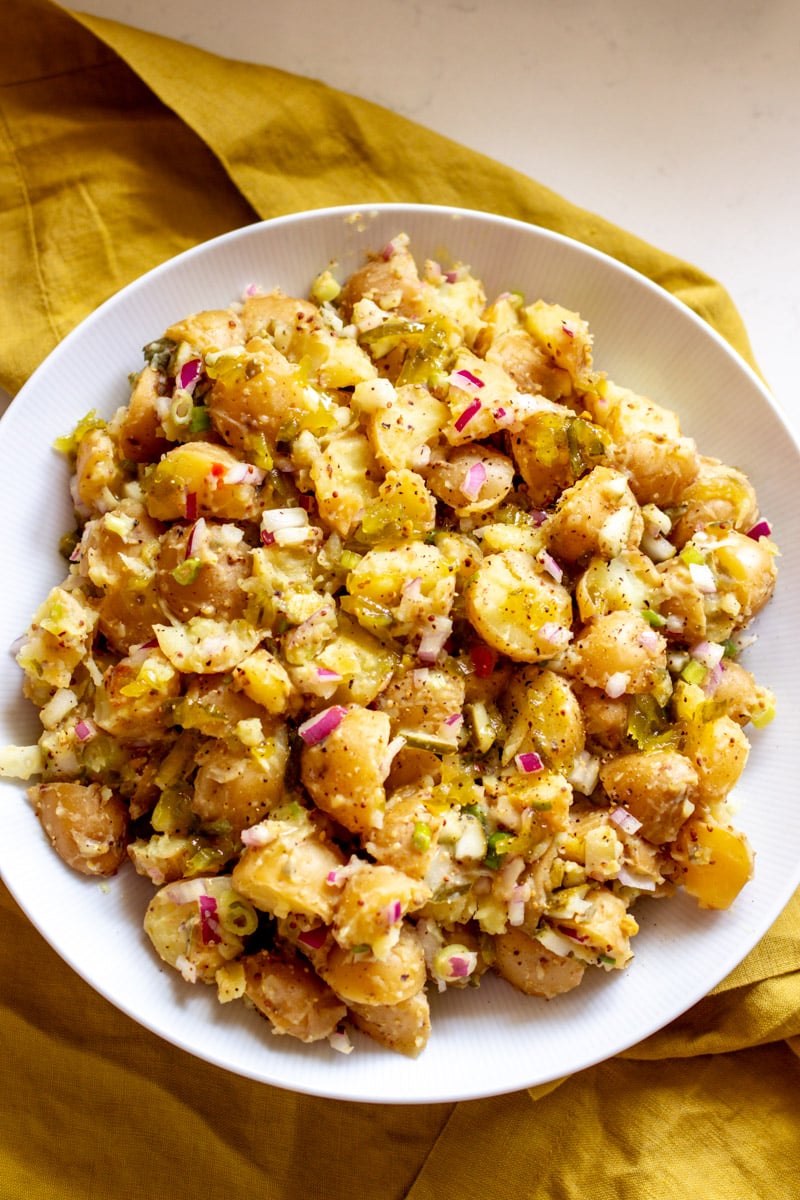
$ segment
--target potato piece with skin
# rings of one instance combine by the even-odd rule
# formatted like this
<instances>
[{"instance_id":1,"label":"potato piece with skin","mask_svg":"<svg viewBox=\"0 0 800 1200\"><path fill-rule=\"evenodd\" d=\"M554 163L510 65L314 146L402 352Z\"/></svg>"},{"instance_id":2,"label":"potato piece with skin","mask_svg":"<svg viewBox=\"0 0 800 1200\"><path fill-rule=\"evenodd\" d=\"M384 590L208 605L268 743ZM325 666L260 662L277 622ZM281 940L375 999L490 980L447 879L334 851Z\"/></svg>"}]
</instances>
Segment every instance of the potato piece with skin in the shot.
<instances>
[{"instance_id":1,"label":"potato piece with skin","mask_svg":"<svg viewBox=\"0 0 800 1200\"><path fill-rule=\"evenodd\" d=\"M579 919L574 923L576 931L585 940L577 943L590 953L595 955L604 966L622 970L633 957L629 939L638 932L638 926L633 916L628 912L624 900L604 888L590 887L585 896L589 914L585 920Z\"/></svg>"},{"instance_id":2,"label":"potato piece with skin","mask_svg":"<svg viewBox=\"0 0 800 1200\"><path fill-rule=\"evenodd\" d=\"M547 767L557 770L570 770L575 758L584 748L584 729L580 706L568 680L546 668L526 667L513 675L508 690L499 702L508 730L503 749L502 762L507 765L517 754L532 751L538 753Z\"/></svg>"},{"instance_id":3,"label":"potato piece with skin","mask_svg":"<svg viewBox=\"0 0 800 1200\"><path fill-rule=\"evenodd\" d=\"M54 782L34 785L28 789L28 795L49 841L65 864L82 874L103 877L113 875L125 859L129 836L129 816L127 807L118 795L98 783Z\"/></svg>"},{"instance_id":4,"label":"potato piece with skin","mask_svg":"<svg viewBox=\"0 0 800 1200\"><path fill-rule=\"evenodd\" d=\"M319 967L319 974L346 1003L372 1007L398 1004L408 1000L419 992L425 984L426 972L424 952L416 932L407 924L401 927L399 940L385 959L378 960L334 944L324 964Z\"/></svg>"},{"instance_id":5,"label":"potato piece with skin","mask_svg":"<svg viewBox=\"0 0 800 1200\"><path fill-rule=\"evenodd\" d=\"M75 468L70 484L72 496L77 511L84 514L105 512L115 505L121 496L126 477L117 453L116 445L106 430L96 428L88 431L82 438L78 447Z\"/></svg>"},{"instance_id":6,"label":"potato piece with skin","mask_svg":"<svg viewBox=\"0 0 800 1200\"><path fill-rule=\"evenodd\" d=\"M390 545L369 550L348 574L346 582L347 590L354 604L354 614L361 624L367 626L371 620L372 606L377 606L385 614L384 633L390 630L398 635L409 635L414 631L422 631L430 618L449 616L456 590L456 566L436 546L417 541L399 541ZM363 610L361 604L364 600L368 603Z\"/></svg>"},{"instance_id":7,"label":"potato piece with skin","mask_svg":"<svg viewBox=\"0 0 800 1200\"><path fill-rule=\"evenodd\" d=\"M344 865L345 859L340 849L322 836L309 819L300 818L291 820L271 818L258 827L266 842L247 845L233 871L232 882L235 890L259 909L283 919L292 913L318 919L327 925L332 921L338 897L338 890L329 880L329 875Z\"/></svg>"},{"instance_id":8,"label":"potato piece with skin","mask_svg":"<svg viewBox=\"0 0 800 1200\"><path fill-rule=\"evenodd\" d=\"M442 815L432 807L433 791L431 786L425 787L412 784L398 788L387 798L383 826L372 831L364 849L378 862L394 867L415 879L424 879L431 865L435 852L437 835L442 823Z\"/></svg>"},{"instance_id":9,"label":"potato piece with skin","mask_svg":"<svg viewBox=\"0 0 800 1200\"><path fill-rule=\"evenodd\" d=\"M297 958L290 958L263 950L253 954L243 956L241 960L246 979L245 995L252 1004L270 1023L274 1034L291 1036L309 1044L329 1037L346 1017L346 1007L308 964Z\"/></svg>"},{"instance_id":10,"label":"potato piece with skin","mask_svg":"<svg viewBox=\"0 0 800 1200\"><path fill-rule=\"evenodd\" d=\"M319 399L308 387L302 368L287 359L267 338L253 338L244 346L237 346L206 358L206 368L213 383L206 400L212 427L225 443L247 454L260 446L263 454L272 455L278 442L289 438L303 420L320 420ZM326 429L334 426L330 414L321 417Z\"/></svg>"},{"instance_id":11,"label":"potato piece with skin","mask_svg":"<svg viewBox=\"0 0 800 1200\"><path fill-rule=\"evenodd\" d=\"M235 835L260 821L284 799L284 777L289 755L288 736L285 725L274 723L255 754L240 743L216 739L199 750L195 759L199 768L195 778L191 807L204 824L227 821Z\"/></svg>"},{"instance_id":12,"label":"potato piece with skin","mask_svg":"<svg viewBox=\"0 0 800 1200\"><path fill-rule=\"evenodd\" d=\"M301 780L316 805L353 833L367 834L382 825L385 802L384 781L388 772L387 754L391 733L389 717L384 713L356 706L348 709L340 724L320 742L302 747L300 758Z\"/></svg>"},{"instance_id":13,"label":"potato piece with skin","mask_svg":"<svg viewBox=\"0 0 800 1200\"><path fill-rule=\"evenodd\" d=\"M714 720L705 722L695 721L690 723L683 739L683 752L692 763L698 775L698 780L694 795L698 808L714 813L718 810L742 774L749 754L750 744L740 725L727 716L722 716Z\"/></svg>"},{"instance_id":14,"label":"potato piece with skin","mask_svg":"<svg viewBox=\"0 0 800 1200\"><path fill-rule=\"evenodd\" d=\"M708 818L694 817L684 825L672 850L672 858L681 866L679 880L687 893L697 899L700 908L720 910L729 908L744 886L752 878L754 858L753 852L744 834L729 825L718 823Z\"/></svg>"},{"instance_id":15,"label":"potato piece with skin","mask_svg":"<svg viewBox=\"0 0 800 1200\"><path fill-rule=\"evenodd\" d=\"M698 775L689 758L673 750L655 750L621 755L602 764L600 768L600 779L604 789L613 803L624 807L641 822L641 835L654 844L672 843L683 824L694 810L693 795L698 782Z\"/></svg>"},{"instance_id":16,"label":"potato piece with skin","mask_svg":"<svg viewBox=\"0 0 800 1200\"><path fill-rule=\"evenodd\" d=\"M602 688L589 686L575 679L573 689L580 707L583 721L587 747L603 751L616 751L620 749L626 737L628 718L628 703L625 694L612 700Z\"/></svg>"},{"instance_id":17,"label":"potato piece with skin","mask_svg":"<svg viewBox=\"0 0 800 1200\"><path fill-rule=\"evenodd\" d=\"M274 728L276 723L268 719L265 709L246 694L235 689L231 678L228 674L212 675L189 675L186 689L174 709L175 723L185 730L195 730L209 738L227 738L235 735L238 723L244 721L251 723L256 719L267 732Z\"/></svg>"},{"instance_id":18,"label":"potato piece with skin","mask_svg":"<svg viewBox=\"0 0 800 1200\"><path fill-rule=\"evenodd\" d=\"M572 990L581 983L585 969L585 964L574 958L559 955L550 950L541 942L517 928L512 928L494 937L493 944L495 955L493 967L501 977L525 994L549 999Z\"/></svg>"},{"instance_id":19,"label":"potato piece with skin","mask_svg":"<svg viewBox=\"0 0 800 1200\"><path fill-rule=\"evenodd\" d=\"M485 354L486 361L500 366L510 377L518 388L525 393L539 393L556 402L571 396L573 385L569 372L554 361L525 329L519 327L506 330L495 336Z\"/></svg>"},{"instance_id":20,"label":"potato piece with skin","mask_svg":"<svg viewBox=\"0 0 800 1200\"><path fill-rule=\"evenodd\" d=\"M512 489L515 471L513 462L504 454L483 446L465 446L455 449L446 459L436 462L427 475L428 484L436 496L450 506L458 517L487 512L497 507Z\"/></svg>"},{"instance_id":21,"label":"potato piece with skin","mask_svg":"<svg viewBox=\"0 0 800 1200\"><path fill-rule=\"evenodd\" d=\"M242 340L243 331L240 319L232 309L222 310L205 310L188 316L170 326L165 332L164 337L178 344L185 342L193 349L201 353L225 348L239 344Z\"/></svg>"},{"instance_id":22,"label":"potato piece with skin","mask_svg":"<svg viewBox=\"0 0 800 1200\"><path fill-rule=\"evenodd\" d=\"M144 929L159 957L180 972L188 982L214 983L216 971L242 953L245 943L239 921L246 928L255 928L255 914L236 892L228 875L189 881L181 880L162 887L150 900L144 918Z\"/></svg>"},{"instance_id":23,"label":"potato piece with skin","mask_svg":"<svg viewBox=\"0 0 800 1200\"><path fill-rule=\"evenodd\" d=\"M162 406L165 410L169 404L166 398L167 385L166 376L149 365L145 365L135 381L128 404L122 411L119 421L112 422L113 433L116 437L121 455L132 462L143 463L157 460L169 447L162 428Z\"/></svg>"},{"instance_id":24,"label":"potato piece with skin","mask_svg":"<svg viewBox=\"0 0 800 1200\"><path fill-rule=\"evenodd\" d=\"M102 686L96 691L93 718L98 726L122 741L137 741L154 742L160 740L173 723L172 711L173 703L181 691L181 676L157 648L147 648L121 659L105 671Z\"/></svg>"},{"instance_id":25,"label":"potato piece with skin","mask_svg":"<svg viewBox=\"0 0 800 1200\"><path fill-rule=\"evenodd\" d=\"M265 633L243 618L226 621L203 617L192 617L186 624L166 625L160 623L153 626L153 632L163 654L178 671L187 674L216 674L232 670L255 650Z\"/></svg>"},{"instance_id":26,"label":"potato piece with skin","mask_svg":"<svg viewBox=\"0 0 800 1200\"><path fill-rule=\"evenodd\" d=\"M713 692L713 700L715 704L723 704L729 717L741 726L765 716L774 706L774 696L768 689L758 684L753 674L736 661L729 659L724 659L719 665L720 677Z\"/></svg>"},{"instance_id":27,"label":"potato piece with skin","mask_svg":"<svg viewBox=\"0 0 800 1200\"><path fill-rule=\"evenodd\" d=\"M337 943L345 948L369 947L370 952L376 959L385 960L399 939L403 920L407 913L420 908L431 895L430 889L420 881L389 865L371 863L353 858L346 870L346 875L334 916L333 931Z\"/></svg>"},{"instance_id":28,"label":"potato piece with skin","mask_svg":"<svg viewBox=\"0 0 800 1200\"><path fill-rule=\"evenodd\" d=\"M754 487L742 472L713 458L700 456L697 476L683 491L678 500L677 516L670 533L670 539L679 549L700 530L711 524L726 524L745 534L758 521L758 505Z\"/></svg>"},{"instance_id":29,"label":"potato piece with skin","mask_svg":"<svg viewBox=\"0 0 800 1200\"><path fill-rule=\"evenodd\" d=\"M179 620L187 620L195 616L217 617L223 619L232 619L243 615L247 602L247 595L240 586L251 573L251 554L237 526L201 520L190 526L172 526L162 537L156 572L156 591L164 606Z\"/></svg>"},{"instance_id":30,"label":"potato piece with skin","mask_svg":"<svg viewBox=\"0 0 800 1200\"><path fill-rule=\"evenodd\" d=\"M569 630L572 624L572 602L568 590L544 572L533 556L523 551L510 550L487 556L479 566L466 595L466 614L474 629L487 644L515 661L534 663L552 658L558 649L558 643L552 640L552 630Z\"/></svg>"},{"instance_id":31,"label":"potato piece with skin","mask_svg":"<svg viewBox=\"0 0 800 1200\"><path fill-rule=\"evenodd\" d=\"M370 505L376 500L382 472L376 461L366 436L359 430L351 430L330 439L327 445L313 456L310 466L310 473L321 519L345 539L351 534Z\"/></svg>"},{"instance_id":32,"label":"potato piece with skin","mask_svg":"<svg viewBox=\"0 0 800 1200\"><path fill-rule=\"evenodd\" d=\"M627 550L637 548L644 532L644 522L640 507L623 474L604 466L597 466L561 494L555 510L543 527L550 550L559 559L573 563L593 554L612 559Z\"/></svg>"},{"instance_id":33,"label":"potato piece with skin","mask_svg":"<svg viewBox=\"0 0 800 1200\"><path fill-rule=\"evenodd\" d=\"M435 748L456 747L460 723L456 718L461 716L465 695L464 678L446 669L418 667L396 671L375 702L377 709L387 714L391 721L392 735L400 734L424 747L429 741Z\"/></svg>"},{"instance_id":34,"label":"potato piece with skin","mask_svg":"<svg viewBox=\"0 0 800 1200\"><path fill-rule=\"evenodd\" d=\"M263 478L262 472L245 464L225 447L207 442L196 441L175 447L165 454L144 481L145 501L149 514L157 520L168 521L215 517L235 521L253 519L259 511L259 493Z\"/></svg>"},{"instance_id":35,"label":"potato piece with skin","mask_svg":"<svg viewBox=\"0 0 800 1200\"><path fill-rule=\"evenodd\" d=\"M420 384L400 385L391 401L371 412L366 421L366 431L377 460L385 470L396 469L418 469L430 455L430 448L440 442L442 429L449 415L448 407Z\"/></svg>"},{"instance_id":36,"label":"potato piece with skin","mask_svg":"<svg viewBox=\"0 0 800 1200\"><path fill-rule=\"evenodd\" d=\"M379 1005L349 1004L349 1013L354 1025L373 1040L385 1048L415 1059L425 1048L429 1039L431 1028L430 1008L426 993L423 989L408 999L392 1005Z\"/></svg>"},{"instance_id":37,"label":"potato piece with skin","mask_svg":"<svg viewBox=\"0 0 800 1200\"><path fill-rule=\"evenodd\" d=\"M667 667L666 642L661 634L652 629L640 614L632 611L617 611L593 619L569 648L565 657L565 668L568 674L588 686L601 689L613 699L624 693L643 693L653 691Z\"/></svg>"},{"instance_id":38,"label":"potato piece with skin","mask_svg":"<svg viewBox=\"0 0 800 1200\"><path fill-rule=\"evenodd\" d=\"M232 675L232 684L235 689L240 689L255 703L273 715L281 715L294 710L298 699L295 695L291 680L285 668L277 658L267 650L260 648L240 662L234 669Z\"/></svg>"},{"instance_id":39,"label":"potato piece with skin","mask_svg":"<svg viewBox=\"0 0 800 1200\"><path fill-rule=\"evenodd\" d=\"M628 476L632 492L641 505L653 503L661 507L668 507L680 503L686 490L696 479L699 468L699 457L694 440L686 437L670 438L664 435L642 431L628 437L622 444L615 442L609 456L613 465Z\"/></svg>"},{"instance_id":40,"label":"potato piece with skin","mask_svg":"<svg viewBox=\"0 0 800 1200\"><path fill-rule=\"evenodd\" d=\"M721 641L730 631L746 626L772 597L777 577L776 552L774 545L766 538L753 539L735 530L712 525L695 535L689 545L703 553L716 582L716 592L704 595L708 635L712 640Z\"/></svg>"},{"instance_id":41,"label":"potato piece with skin","mask_svg":"<svg viewBox=\"0 0 800 1200\"><path fill-rule=\"evenodd\" d=\"M350 275L344 285L338 298L338 306L345 321L351 320L355 303L362 298L370 299L384 311L397 313L409 318L425 316L427 309L424 297L424 290L414 258L408 249L407 238L399 236L391 241L380 256L376 256Z\"/></svg>"},{"instance_id":42,"label":"potato piece with skin","mask_svg":"<svg viewBox=\"0 0 800 1200\"><path fill-rule=\"evenodd\" d=\"M559 304L549 304L542 300L537 301L523 309L521 316L523 325L556 366L565 370L576 385L586 386L591 381L592 349L592 337L587 323L579 314Z\"/></svg>"}]
</instances>

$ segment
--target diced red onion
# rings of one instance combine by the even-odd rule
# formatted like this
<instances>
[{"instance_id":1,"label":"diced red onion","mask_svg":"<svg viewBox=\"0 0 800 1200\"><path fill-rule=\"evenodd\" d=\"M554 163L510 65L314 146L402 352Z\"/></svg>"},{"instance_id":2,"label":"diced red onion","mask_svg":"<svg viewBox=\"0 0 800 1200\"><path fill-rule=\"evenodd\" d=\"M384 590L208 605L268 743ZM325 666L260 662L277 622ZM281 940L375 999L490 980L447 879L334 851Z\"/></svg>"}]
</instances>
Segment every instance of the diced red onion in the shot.
<instances>
[{"instance_id":1,"label":"diced red onion","mask_svg":"<svg viewBox=\"0 0 800 1200\"><path fill-rule=\"evenodd\" d=\"M447 282L451 284L457 282L458 278L458 272L454 270L444 272L444 277Z\"/></svg>"},{"instance_id":2,"label":"diced red onion","mask_svg":"<svg viewBox=\"0 0 800 1200\"><path fill-rule=\"evenodd\" d=\"M567 644L572 638L572 631L566 627L555 622L546 622L538 629L538 637L554 646L562 646Z\"/></svg>"},{"instance_id":3,"label":"diced red onion","mask_svg":"<svg viewBox=\"0 0 800 1200\"><path fill-rule=\"evenodd\" d=\"M187 492L185 499L185 515L187 520L194 522L197 518L197 492Z\"/></svg>"},{"instance_id":4,"label":"diced red onion","mask_svg":"<svg viewBox=\"0 0 800 1200\"><path fill-rule=\"evenodd\" d=\"M524 752L516 755L514 760L519 771L524 774L531 774L543 770L544 765L538 753L532 751L530 752Z\"/></svg>"},{"instance_id":5,"label":"diced red onion","mask_svg":"<svg viewBox=\"0 0 800 1200\"><path fill-rule=\"evenodd\" d=\"M338 672L325 668L319 667L317 670L317 676L320 680L331 681L339 681L342 677Z\"/></svg>"},{"instance_id":6,"label":"diced red onion","mask_svg":"<svg viewBox=\"0 0 800 1200\"><path fill-rule=\"evenodd\" d=\"M422 595L421 588L422 578L418 576L404 584L402 589L403 595L411 599L420 599Z\"/></svg>"},{"instance_id":7,"label":"diced red onion","mask_svg":"<svg viewBox=\"0 0 800 1200\"><path fill-rule=\"evenodd\" d=\"M772 529L770 524L766 519L759 520L748 532L747 536L757 541L762 537L770 537L772 533Z\"/></svg>"},{"instance_id":8,"label":"diced red onion","mask_svg":"<svg viewBox=\"0 0 800 1200\"><path fill-rule=\"evenodd\" d=\"M312 949L320 949L324 944L328 935L328 930L326 926L322 925L309 930L301 932L298 936L298 941Z\"/></svg>"},{"instance_id":9,"label":"diced red onion","mask_svg":"<svg viewBox=\"0 0 800 1200\"><path fill-rule=\"evenodd\" d=\"M563 570L553 557L547 550L542 550L538 556L541 564L547 573L553 578L555 582L560 583L563 578Z\"/></svg>"},{"instance_id":10,"label":"diced red onion","mask_svg":"<svg viewBox=\"0 0 800 1200\"><path fill-rule=\"evenodd\" d=\"M242 830L240 835L242 843L246 846L253 847L259 847L267 844L273 839L273 833L267 822L261 822L253 826L247 827Z\"/></svg>"},{"instance_id":11,"label":"diced red onion","mask_svg":"<svg viewBox=\"0 0 800 1200\"><path fill-rule=\"evenodd\" d=\"M712 643L706 640L702 640L694 645L690 650L690 655L704 666L710 670L717 666L721 661L724 655L724 647L718 643Z\"/></svg>"},{"instance_id":12,"label":"diced red onion","mask_svg":"<svg viewBox=\"0 0 800 1200\"><path fill-rule=\"evenodd\" d=\"M469 500L476 500L486 480L487 476L486 468L481 461L472 465L467 472L460 489L464 496Z\"/></svg>"},{"instance_id":13,"label":"diced red onion","mask_svg":"<svg viewBox=\"0 0 800 1200\"><path fill-rule=\"evenodd\" d=\"M381 257L386 261L388 261L393 257L396 252L397 248L394 242L390 240L384 247L381 253Z\"/></svg>"},{"instance_id":14,"label":"diced red onion","mask_svg":"<svg viewBox=\"0 0 800 1200\"><path fill-rule=\"evenodd\" d=\"M630 681L630 675L626 672L616 672L609 676L604 689L608 697L612 699L617 699L625 693Z\"/></svg>"},{"instance_id":15,"label":"diced red onion","mask_svg":"<svg viewBox=\"0 0 800 1200\"><path fill-rule=\"evenodd\" d=\"M179 371L178 380L179 387L183 390L190 392L194 389L200 377L202 370L202 362L198 359L192 359L183 364Z\"/></svg>"},{"instance_id":16,"label":"diced red onion","mask_svg":"<svg viewBox=\"0 0 800 1200\"><path fill-rule=\"evenodd\" d=\"M165 890L165 894L171 902L180 905L195 902L202 896L207 894L206 883L204 879L179 880L169 885Z\"/></svg>"},{"instance_id":17,"label":"diced red onion","mask_svg":"<svg viewBox=\"0 0 800 1200\"><path fill-rule=\"evenodd\" d=\"M388 926L393 926L400 922L402 918L402 905L400 899L394 899L383 909L382 916L384 923Z\"/></svg>"},{"instance_id":18,"label":"diced red onion","mask_svg":"<svg viewBox=\"0 0 800 1200\"><path fill-rule=\"evenodd\" d=\"M276 539L274 534L266 530L261 530L260 538L263 545L266 547L273 545Z\"/></svg>"},{"instance_id":19,"label":"diced red onion","mask_svg":"<svg viewBox=\"0 0 800 1200\"><path fill-rule=\"evenodd\" d=\"M339 726L347 714L347 708L339 705L334 705L313 716L298 727L298 732L300 736L307 745L312 746L323 740Z\"/></svg>"},{"instance_id":20,"label":"diced red onion","mask_svg":"<svg viewBox=\"0 0 800 1200\"><path fill-rule=\"evenodd\" d=\"M261 292L259 285L252 283L245 288L244 293L245 297L251 298L260 294Z\"/></svg>"},{"instance_id":21,"label":"diced red onion","mask_svg":"<svg viewBox=\"0 0 800 1200\"><path fill-rule=\"evenodd\" d=\"M653 628L648 628L641 631L637 639L640 646L649 650L658 650L661 644L659 635Z\"/></svg>"},{"instance_id":22,"label":"diced red onion","mask_svg":"<svg viewBox=\"0 0 800 1200\"><path fill-rule=\"evenodd\" d=\"M707 564L697 563L688 563L689 572L694 583L698 590L702 594L712 594L716 593L717 589L713 574L710 568Z\"/></svg>"},{"instance_id":23,"label":"diced red onion","mask_svg":"<svg viewBox=\"0 0 800 1200\"><path fill-rule=\"evenodd\" d=\"M74 563L80 561L82 554L82 545L79 541L73 549L69 557L69 562Z\"/></svg>"},{"instance_id":24,"label":"diced red onion","mask_svg":"<svg viewBox=\"0 0 800 1200\"><path fill-rule=\"evenodd\" d=\"M432 619L421 638L417 653L419 660L428 664L435 663L445 644L452 630L452 623L448 617L437 617Z\"/></svg>"},{"instance_id":25,"label":"diced red onion","mask_svg":"<svg viewBox=\"0 0 800 1200\"><path fill-rule=\"evenodd\" d=\"M300 507L282 508L268 509L263 512L261 520L261 530L273 533L290 528L298 528L308 525L308 517L304 508Z\"/></svg>"},{"instance_id":26,"label":"diced red onion","mask_svg":"<svg viewBox=\"0 0 800 1200\"><path fill-rule=\"evenodd\" d=\"M460 725L463 721L463 717L461 713L454 713L445 718L444 724L449 727Z\"/></svg>"},{"instance_id":27,"label":"diced red onion","mask_svg":"<svg viewBox=\"0 0 800 1200\"><path fill-rule=\"evenodd\" d=\"M467 426L480 410L482 406L480 400L474 399L464 410L455 421L455 428L459 433Z\"/></svg>"},{"instance_id":28,"label":"diced red onion","mask_svg":"<svg viewBox=\"0 0 800 1200\"><path fill-rule=\"evenodd\" d=\"M201 939L204 945L215 945L221 942L222 938L218 916L217 899L213 895L202 894L198 899L200 915Z\"/></svg>"},{"instance_id":29,"label":"diced red onion","mask_svg":"<svg viewBox=\"0 0 800 1200\"><path fill-rule=\"evenodd\" d=\"M258 486L264 481L265 472L249 463L238 462L227 469L222 480L224 484L232 485L246 483Z\"/></svg>"},{"instance_id":30,"label":"diced red onion","mask_svg":"<svg viewBox=\"0 0 800 1200\"><path fill-rule=\"evenodd\" d=\"M629 811L622 807L617 807L610 812L609 819L616 825L625 832L632 835L637 833L642 828L642 823Z\"/></svg>"},{"instance_id":31,"label":"diced red onion","mask_svg":"<svg viewBox=\"0 0 800 1200\"><path fill-rule=\"evenodd\" d=\"M656 881L648 877L633 871L623 865L620 868L617 877L618 882L624 886L634 888L641 891L654 891L656 887Z\"/></svg>"},{"instance_id":32,"label":"diced red onion","mask_svg":"<svg viewBox=\"0 0 800 1200\"><path fill-rule=\"evenodd\" d=\"M721 662L709 669L702 683L702 689L705 695L710 697L714 695L723 678L724 668Z\"/></svg>"},{"instance_id":33,"label":"diced red onion","mask_svg":"<svg viewBox=\"0 0 800 1200\"><path fill-rule=\"evenodd\" d=\"M574 338L575 332L566 322L562 322L562 329L565 334L570 338Z\"/></svg>"},{"instance_id":34,"label":"diced red onion","mask_svg":"<svg viewBox=\"0 0 800 1200\"><path fill-rule=\"evenodd\" d=\"M186 544L185 559L191 558L196 543L200 541L206 533L207 525L204 518L199 518L192 526Z\"/></svg>"},{"instance_id":35,"label":"diced red onion","mask_svg":"<svg viewBox=\"0 0 800 1200\"><path fill-rule=\"evenodd\" d=\"M74 730L75 734L79 741L85 742L97 735L97 728L90 722L83 719L76 723Z\"/></svg>"},{"instance_id":36,"label":"diced red onion","mask_svg":"<svg viewBox=\"0 0 800 1200\"><path fill-rule=\"evenodd\" d=\"M346 1030L336 1030L328 1036L328 1041L330 1046L335 1051L346 1055L352 1053L354 1049L353 1045Z\"/></svg>"},{"instance_id":37,"label":"diced red onion","mask_svg":"<svg viewBox=\"0 0 800 1200\"><path fill-rule=\"evenodd\" d=\"M448 379L451 384L464 390L481 390L485 385L484 381L467 369L460 369L452 372Z\"/></svg>"}]
</instances>

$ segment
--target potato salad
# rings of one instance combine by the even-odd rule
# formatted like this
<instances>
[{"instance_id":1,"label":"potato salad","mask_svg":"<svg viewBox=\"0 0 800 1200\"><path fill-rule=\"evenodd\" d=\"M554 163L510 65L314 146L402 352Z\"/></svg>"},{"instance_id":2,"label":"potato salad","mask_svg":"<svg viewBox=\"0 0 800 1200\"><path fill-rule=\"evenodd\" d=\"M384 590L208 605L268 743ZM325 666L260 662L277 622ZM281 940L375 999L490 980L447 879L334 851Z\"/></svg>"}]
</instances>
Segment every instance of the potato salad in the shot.
<instances>
[{"instance_id":1,"label":"potato salad","mask_svg":"<svg viewBox=\"0 0 800 1200\"><path fill-rule=\"evenodd\" d=\"M4 751L2 773L24 779L44 833L66 865L90 877L113 876L123 865L153 883L143 922L154 956L224 1004L242 1003L265 1018L272 1032L350 1052L354 1028L391 1050L414 1057L426 1047L439 992L475 988L489 972L530 996L549 1000L578 986L587 972L620 972L632 961L636 906L685 891L704 909L727 909L753 873L753 851L732 820L729 796L745 767L753 732L770 722L775 700L739 660L751 623L775 588L777 548L747 476L698 447L668 406L613 381L596 365L587 320L549 298L487 294L467 265L417 261L401 233L345 279L325 268L303 298L252 286L231 306L180 318L146 347L126 405L109 417L90 412L56 446L70 460L75 529L64 536L65 577L43 601L16 651L27 697L40 711L39 744Z\"/></svg>"}]
</instances>

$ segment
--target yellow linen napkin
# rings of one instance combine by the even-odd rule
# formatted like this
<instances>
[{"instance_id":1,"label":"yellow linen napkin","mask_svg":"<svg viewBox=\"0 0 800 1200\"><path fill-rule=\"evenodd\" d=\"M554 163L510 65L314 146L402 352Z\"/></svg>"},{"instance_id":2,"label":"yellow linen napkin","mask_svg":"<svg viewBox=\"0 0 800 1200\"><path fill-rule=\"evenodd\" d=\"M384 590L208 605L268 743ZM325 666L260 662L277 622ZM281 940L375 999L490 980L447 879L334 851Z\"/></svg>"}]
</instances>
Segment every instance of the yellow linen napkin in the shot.
<instances>
[{"instance_id":1,"label":"yellow linen napkin","mask_svg":"<svg viewBox=\"0 0 800 1200\"><path fill-rule=\"evenodd\" d=\"M0 1197L48 1198L255 1195L270 1200L362 1198L366 1200L518 1197L718 1199L796 1196L800 1116L800 900L796 897L763 940L723 984L688 1013L626 1054L561 1083L488 1100L407 1108L336 1103L290 1094L243 1080L194 1059L144 1031L88 988L50 949L0 887L0 1031L3 1119L0 1125ZM368 103L280 71L236 63L96 18L76 18L41 0L5 0L5 30L0 69L0 240L4 268L0 302L0 382L14 392L59 339L102 300L145 270L191 244L258 218L327 204L392 200L449 203L502 213L572 235L623 260L672 291L720 330L747 357L750 349L740 319L724 290L700 271L582 210L519 174Z\"/></svg>"}]
</instances>

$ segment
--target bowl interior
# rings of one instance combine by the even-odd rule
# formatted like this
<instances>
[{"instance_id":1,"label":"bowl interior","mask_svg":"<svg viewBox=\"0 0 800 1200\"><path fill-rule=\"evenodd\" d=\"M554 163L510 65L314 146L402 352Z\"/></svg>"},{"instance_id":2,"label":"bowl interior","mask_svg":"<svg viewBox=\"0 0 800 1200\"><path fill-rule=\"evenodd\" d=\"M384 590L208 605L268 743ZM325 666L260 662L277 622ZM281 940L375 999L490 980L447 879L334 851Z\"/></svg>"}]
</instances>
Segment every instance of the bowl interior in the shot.
<instances>
[{"instance_id":1,"label":"bowl interior","mask_svg":"<svg viewBox=\"0 0 800 1200\"><path fill-rule=\"evenodd\" d=\"M789 599L800 586L794 507L800 452L769 394L725 342L683 305L644 278L591 249L540 229L486 214L421 206L384 205L370 208L321 210L251 226L192 250L151 272L105 304L63 342L25 386L0 424L0 503L8 515L2 533L4 559L14 570L0 613L0 645L10 648L49 589L64 576L57 541L71 525L66 466L51 446L92 407L107 416L128 399L127 374L140 368L142 346L188 312L227 305L251 283L304 295L317 272L329 265L343 277L401 230L409 234L415 257L467 262L490 294L512 289L578 310L588 322L595 338L595 364L612 378L676 410L701 451L738 466L751 477L782 552L777 594L755 627L760 636L743 661L778 697L778 715L768 730L753 733L750 761L738 790L738 821L756 848L756 876L727 914L701 912L684 897L638 905L634 963L626 972L608 978L595 971L578 990L549 1003L523 996L492 977L475 990L432 997L433 1037L418 1061L400 1059L355 1034L356 1052L348 1056L270 1036L266 1025L237 1005L219 1006L211 989L192 988L157 962L140 927L152 886L125 870L104 888L65 869L46 843L20 783L1 781L6 836L0 842L0 870L7 886L43 936L90 985L145 1027L199 1057L250 1078L306 1093L362 1101L410 1103L472 1098L527 1087L577 1071L632 1045L680 1014L726 975L765 932L800 881L800 811L793 798L800 685L788 648L794 635ZM9 652L0 666L0 744L33 742L40 728L34 709L20 701L21 674Z\"/></svg>"}]
</instances>

